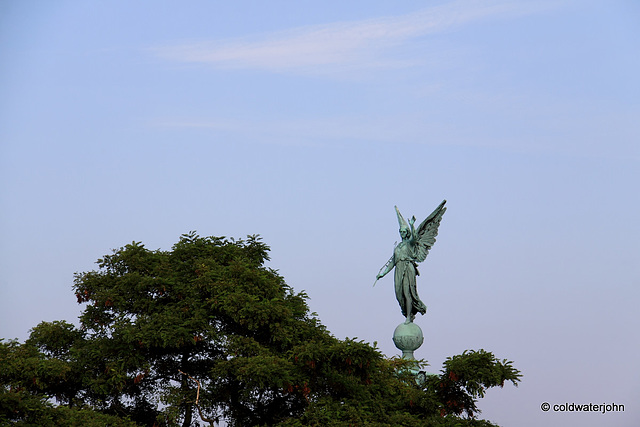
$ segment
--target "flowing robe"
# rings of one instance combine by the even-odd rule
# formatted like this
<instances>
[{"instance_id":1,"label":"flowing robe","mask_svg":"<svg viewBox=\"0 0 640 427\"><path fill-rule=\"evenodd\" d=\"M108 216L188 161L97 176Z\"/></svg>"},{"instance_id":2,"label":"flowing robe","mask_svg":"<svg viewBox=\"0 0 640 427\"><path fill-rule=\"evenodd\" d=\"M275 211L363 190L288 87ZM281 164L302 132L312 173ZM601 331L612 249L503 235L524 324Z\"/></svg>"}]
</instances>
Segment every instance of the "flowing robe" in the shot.
<instances>
[{"instance_id":1,"label":"flowing robe","mask_svg":"<svg viewBox=\"0 0 640 427\"><path fill-rule=\"evenodd\" d=\"M394 250L394 262L395 266L394 281L396 297L400 306L403 316L407 317L411 314L411 320L418 312L424 315L426 311L426 306L420 299L417 292L416 277L419 273L413 255L414 249L411 241L402 241ZM411 300L411 313L406 313L407 301L405 301L408 296Z\"/></svg>"}]
</instances>

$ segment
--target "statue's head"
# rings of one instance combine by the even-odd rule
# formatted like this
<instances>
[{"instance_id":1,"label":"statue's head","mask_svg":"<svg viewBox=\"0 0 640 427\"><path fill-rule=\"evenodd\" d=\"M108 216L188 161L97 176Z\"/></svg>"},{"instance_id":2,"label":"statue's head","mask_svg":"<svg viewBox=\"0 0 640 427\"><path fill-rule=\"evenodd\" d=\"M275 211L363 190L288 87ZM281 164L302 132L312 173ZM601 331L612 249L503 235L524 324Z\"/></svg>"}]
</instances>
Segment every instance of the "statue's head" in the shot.
<instances>
[{"instance_id":1,"label":"statue's head","mask_svg":"<svg viewBox=\"0 0 640 427\"><path fill-rule=\"evenodd\" d=\"M401 214L396 205L395 209L397 214L398 222L400 227L399 231L401 236L403 240L408 239L410 235L410 231L409 226Z\"/></svg>"},{"instance_id":2,"label":"statue's head","mask_svg":"<svg viewBox=\"0 0 640 427\"><path fill-rule=\"evenodd\" d=\"M410 236L410 231L408 228L402 227L399 231L401 238L404 240L408 239Z\"/></svg>"}]
</instances>

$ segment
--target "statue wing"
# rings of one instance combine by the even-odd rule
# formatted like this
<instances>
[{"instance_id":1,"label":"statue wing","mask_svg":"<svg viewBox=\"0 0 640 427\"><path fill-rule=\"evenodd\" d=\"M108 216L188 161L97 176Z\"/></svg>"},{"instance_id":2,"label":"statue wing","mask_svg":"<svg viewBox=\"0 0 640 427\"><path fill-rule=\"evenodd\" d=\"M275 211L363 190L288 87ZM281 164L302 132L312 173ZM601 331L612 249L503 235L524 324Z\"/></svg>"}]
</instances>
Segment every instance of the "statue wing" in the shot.
<instances>
[{"instance_id":1,"label":"statue wing","mask_svg":"<svg viewBox=\"0 0 640 427\"><path fill-rule=\"evenodd\" d=\"M447 208L444 206L447 200L444 200L419 226L416 231L416 240L415 257L417 262L421 262L425 260L431 247L435 244L436 238L441 220Z\"/></svg>"}]
</instances>

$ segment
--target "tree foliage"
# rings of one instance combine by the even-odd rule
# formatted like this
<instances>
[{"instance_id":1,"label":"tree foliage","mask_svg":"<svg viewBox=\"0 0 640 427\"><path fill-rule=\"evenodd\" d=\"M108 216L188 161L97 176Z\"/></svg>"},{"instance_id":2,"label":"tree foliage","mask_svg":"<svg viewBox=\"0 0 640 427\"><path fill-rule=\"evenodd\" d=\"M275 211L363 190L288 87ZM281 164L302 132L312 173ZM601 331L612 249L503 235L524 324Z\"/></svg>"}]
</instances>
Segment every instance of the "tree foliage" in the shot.
<instances>
[{"instance_id":1,"label":"tree foliage","mask_svg":"<svg viewBox=\"0 0 640 427\"><path fill-rule=\"evenodd\" d=\"M194 425L205 424L302 426L307 425L432 425L439 426L472 425L485 426L491 423L474 419L477 399L484 396L485 389L510 381L517 385L520 373L507 361L498 361L489 351L472 351L447 359L442 373L419 385L410 373L408 361L396 358L386 359L375 346L353 339L337 340L309 310L304 292L294 292L276 271L265 266L269 249L256 235L243 240L199 236L193 232L182 236L170 251L150 250L135 241L98 260L98 270L76 274L74 288L78 302L85 305L78 328L66 322L44 322L35 327L24 345L14 341L0 343L0 422L48 425Z\"/></svg>"}]
</instances>

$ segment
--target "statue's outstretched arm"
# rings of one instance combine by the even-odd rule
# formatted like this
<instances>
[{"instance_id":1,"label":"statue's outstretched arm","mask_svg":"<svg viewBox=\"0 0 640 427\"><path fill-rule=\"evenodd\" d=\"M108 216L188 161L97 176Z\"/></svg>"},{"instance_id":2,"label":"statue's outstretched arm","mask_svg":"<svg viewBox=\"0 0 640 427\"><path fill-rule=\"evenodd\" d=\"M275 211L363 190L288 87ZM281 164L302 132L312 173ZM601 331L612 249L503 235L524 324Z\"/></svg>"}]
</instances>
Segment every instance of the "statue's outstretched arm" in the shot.
<instances>
[{"instance_id":1,"label":"statue's outstretched arm","mask_svg":"<svg viewBox=\"0 0 640 427\"><path fill-rule=\"evenodd\" d=\"M393 255L381 270L376 277L376 279L379 279L383 277L387 274L394 268L395 264L395 255Z\"/></svg>"},{"instance_id":2,"label":"statue's outstretched arm","mask_svg":"<svg viewBox=\"0 0 640 427\"><path fill-rule=\"evenodd\" d=\"M419 237L416 233L416 231L414 225L416 219L413 215L409 222L410 226L411 236L411 240L412 242L416 241Z\"/></svg>"}]
</instances>

